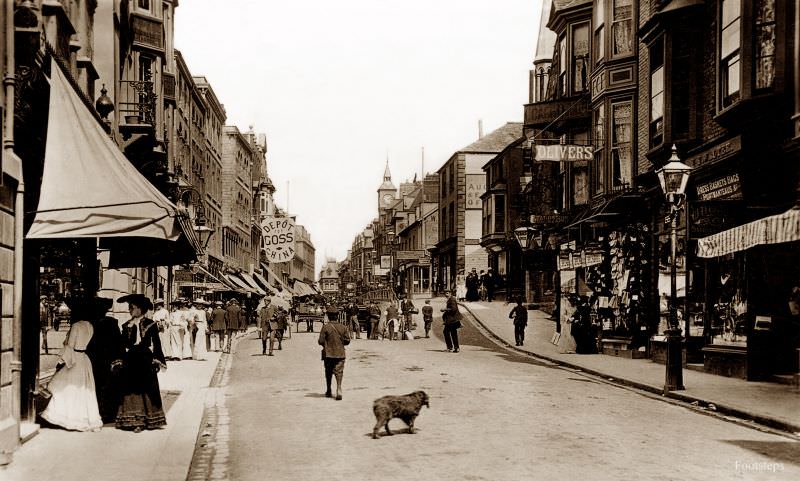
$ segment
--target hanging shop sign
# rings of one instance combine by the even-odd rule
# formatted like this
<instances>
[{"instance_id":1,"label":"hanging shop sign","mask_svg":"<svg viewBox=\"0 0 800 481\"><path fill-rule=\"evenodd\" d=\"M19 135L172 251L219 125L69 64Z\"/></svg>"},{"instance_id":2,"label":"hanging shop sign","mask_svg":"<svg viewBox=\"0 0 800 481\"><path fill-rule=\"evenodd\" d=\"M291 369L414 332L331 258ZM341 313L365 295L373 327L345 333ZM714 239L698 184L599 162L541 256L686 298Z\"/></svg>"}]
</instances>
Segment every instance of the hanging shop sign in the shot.
<instances>
[{"instance_id":1,"label":"hanging shop sign","mask_svg":"<svg viewBox=\"0 0 800 481\"><path fill-rule=\"evenodd\" d=\"M698 199L702 201L715 200L735 200L742 199L741 185L738 172L707 183L701 184L696 187Z\"/></svg>"},{"instance_id":2,"label":"hanging shop sign","mask_svg":"<svg viewBox=\"0 0 800 481\"><path fill-rule=\"evenodd\" d=\"M402 251L396 251L396 260L417 260L422 259L425 255L425 251L421 250L410 250Z\"/></svg>"},{"instance_id":3,"label":"hanging shop sign","mask_svg":"<svg viewBox=\"0 0 800 481\"><path fill-rule=\"evenodd\" d=\"M266 258L272 263L281 263L291 261L295 255L295 225L293 219L286 217L268 217L261 222L262 236Z\"/></svg>"},{"instance_id":4,"label":"hanging shop sign","mask_svg":"<svg viewBox=\"0 0 800 481\"><path fill-rule=\"evenodd\" d=\"M572 252L561 252L558 257L557 264L558 270L573 270L579 268L591 267L597 265L602 264L603 260L603 251L596 249L586 249Z\"/></svg>"},{"instance_id":5,"label":"hanging shop sign","mask_svg":"<svg viewBox=\"0 0 800 481\"><path fill-rule=\"evenodd\" d=\"M531 215L529 218L529 222L532 224L559 224L564 223L568 221L570 217L566 215L554 214L549 214L547 215Z\"/></svg>"},{"instance_id":6,"label":"hanging shop sign","mask_svg":"<svg viewBox=\"0 0 800 481\"><path fill-rule=\"evenodd\" d=\"M559 144L555 145L536 145L536 161L555 161L564 162L587 161L593 159L593 147L589 145L578 145Z\"/></svg>"},{"instance_id":7,"label":"hanging shop sign","mask_svg":"<svg viewBox=\"0 0 800 481\"><path fill-rule=\"evenodd\" d=\"M602 264L603 260L603 255L602 251L596 250L585 250L581 252L583 264L584 267L589 267L597 265Z\"/></svg>"}]
</instances>

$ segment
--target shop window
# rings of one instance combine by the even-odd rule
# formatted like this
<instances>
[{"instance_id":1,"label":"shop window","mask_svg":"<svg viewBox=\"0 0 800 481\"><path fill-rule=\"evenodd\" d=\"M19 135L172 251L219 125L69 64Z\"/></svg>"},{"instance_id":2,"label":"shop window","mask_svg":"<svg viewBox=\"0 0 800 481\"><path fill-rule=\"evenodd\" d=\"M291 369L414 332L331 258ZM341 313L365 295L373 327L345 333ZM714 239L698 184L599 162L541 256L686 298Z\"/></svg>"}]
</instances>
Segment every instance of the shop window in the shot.
<instances>
[{"instance_id":1,"label":"shop window","mask_svg":"<svg viewBox=\"0 0 800 481\"><path fill-rule=\"evenodd\" d=\"M741 0L723 0L721 11L720 67L721 83L721 104L724 109L739 100L741 63L740 58L741 36Z\"/></svg>"},{"instance_id":2,"label":"shop window","mask_svg":"<svg viewBox=\"0 0 800 481\"><path fill-rule=\"evenodd\" d=\"M742 251L715 259L709 261L709 283L707 289L711 298L709 331L707 335L711 338L713 344L746 346L747 336L747 289L745 271L745 255Z\"/></svg>"},{"instance_id":3,"label":"shop window","mask_svg":"<svg viewBox=\"0 0 800 481\"><path fill-rule=\"evenodd\" d=\"M587 161L580 161L574 163L572 167L572 200L574 205L584 205L589 203L589 166ZM589 141L589 134L587 130L582 132L576 132L572 134L570 143L578 145L587 145Z\"/></svg>"},{"instance_id":4,"label":"shop window","mask_svg":"<svg viewBox=\"0 0 800 481\"><path fill-rule=\"evenodd\" d=\"M571 88L574 95L586 91L588 87L588 68L589 40L589 27L588 23L584 23L573 28L572 35L572 75L573 79Z\"/></svg>"},{"instance_id":5,"label":"shop window","mask_svg":"<svg viewBox=\"0 0 800 481\"><path fill-rule=\"evenodd\" d=\"M615 188L622 188L629 187L632 183L632 102L612 103L612 131L611 140L612 168L613 184Z\"/></svg>"},{"instance_id":6,"label":"shop window","mask_svg":"<svg viewBox=\"0 0 800 481\"><path fill-rule=\"evenodd\" d=\"M632 0L613 0L612 43L613 47L612 52L613 57L627 56L633 53L633 4Z\"/></svg>"},{"instance_id":7,"label":"shop window","mask_svg":"<svg viewBox=\"0 0 800 481\"><path fill-rule=\"evenodd\" d=\"M497 195L493 196L494 204L494 223L492 233L501 233L505 231L505 195Z\"/></svg>"},{"instance_id":8,"label":"shop window","mask_svg":"<svg viewBox=\"0 0 800 481\"><path fill-rule=\"evenodd\" d=\"M664 42L662 37L655 42L649 49L650 67L650 149L662 145L664 138Z\"/></svg>"},{"instance_id":9,"label":"shop window","mask_svg":"<svg viewBox=\"0 0 800 481\"><path fill-rule=\"evenodd\" d=\"M595 14L594 25L594 55L595 65L596 65L603 61L605 56L605 32L604 28L605 14L605 2L608 0L598 0L594 10Z\"/></svg>"},{"instance_id":10,"label":"shop window","mask_svg":"<svg viewBox=\"0 0 800 481\"><path fill-rule=\"evenodd\" d=\"M602 104L595 109L593 116L593 134L594 152L593 167L594 177L593 182L595 194L601 194L605 192L604 158L605 154L605 106Z\"/></svg>"}]
</instances>

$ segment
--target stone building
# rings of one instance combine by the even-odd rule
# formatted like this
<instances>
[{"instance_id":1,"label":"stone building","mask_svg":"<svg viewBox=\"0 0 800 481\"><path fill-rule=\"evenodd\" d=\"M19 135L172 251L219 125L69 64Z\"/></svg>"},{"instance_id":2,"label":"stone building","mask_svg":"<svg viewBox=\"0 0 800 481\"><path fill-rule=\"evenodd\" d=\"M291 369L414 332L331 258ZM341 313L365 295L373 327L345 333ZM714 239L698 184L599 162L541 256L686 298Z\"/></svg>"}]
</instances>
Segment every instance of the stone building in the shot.
<instances>
[{"instance_id":1,"label":"stone building","mask_svg":"<svg viewBox=\"0 0 800 481\"><path fill-rule=\"evenodd\" d=\"M222 251L226 270L250 270L252 259L251 215L253 198L252 193L252 163L257 162L258 151L240 131L237 127L225 125L223 130L222 155Z\"/></svg>"}]
</instances>

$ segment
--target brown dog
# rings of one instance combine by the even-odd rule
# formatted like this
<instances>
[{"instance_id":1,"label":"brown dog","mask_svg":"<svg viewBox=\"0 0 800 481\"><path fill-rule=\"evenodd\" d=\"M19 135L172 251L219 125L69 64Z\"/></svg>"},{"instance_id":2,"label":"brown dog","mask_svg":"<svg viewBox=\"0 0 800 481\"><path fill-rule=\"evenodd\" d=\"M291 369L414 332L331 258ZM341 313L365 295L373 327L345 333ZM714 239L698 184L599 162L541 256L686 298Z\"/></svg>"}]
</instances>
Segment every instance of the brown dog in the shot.
<instances>
[{"instance_id":1,"label":"brown dog","mask_svg":"<svg viewBox=\"0 0 800 481\"><path fill-rule=\"evenodd\" d=\"M409 433L413 434L414 420L418 416L422 406L430 407L428 395L423 391L418 391L402 396L389 395L376 399L373 405L373 409L376 419L376 424L373 430L373 439L377 439L380 428L385 427L387 435L392 435L388 425L389 421L394 418L398 418L404 421L409 427Z\"/></svg>"}]
</instances>

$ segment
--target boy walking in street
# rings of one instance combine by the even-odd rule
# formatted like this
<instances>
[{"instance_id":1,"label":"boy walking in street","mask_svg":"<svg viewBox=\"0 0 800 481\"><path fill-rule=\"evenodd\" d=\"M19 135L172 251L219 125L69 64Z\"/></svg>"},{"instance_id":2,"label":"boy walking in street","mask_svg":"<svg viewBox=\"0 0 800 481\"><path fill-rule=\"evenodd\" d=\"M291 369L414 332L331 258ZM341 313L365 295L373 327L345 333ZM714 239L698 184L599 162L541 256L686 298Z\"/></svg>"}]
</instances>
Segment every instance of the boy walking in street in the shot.
<instances>
[{"instance_id":1,"label":"boy walking in street","mask_svg":"<svg viewBox=\"0 0 800 481\"><path fill-rule=\"evenodd\" d=\"M430 304L430 300L425 300L425 304L422 308L422 312L424 324L425 336L427 338L429 338L429 332L432 324L433 316L433 310Z\"/></svg>"},{"instance_id":2,"label":"boy walking in street","mask_svg":"<svg viewBox=\"0 0 800 481\"><path fill-rule=\"evenodd\" d=\"M517 300L517 305L512 309L508 317L512 319L515 327L515 336L516 346L522 346L524 341L524 332L527 325L527 310L523 305L522 297Z\"/></svg>"}]
</instances>

